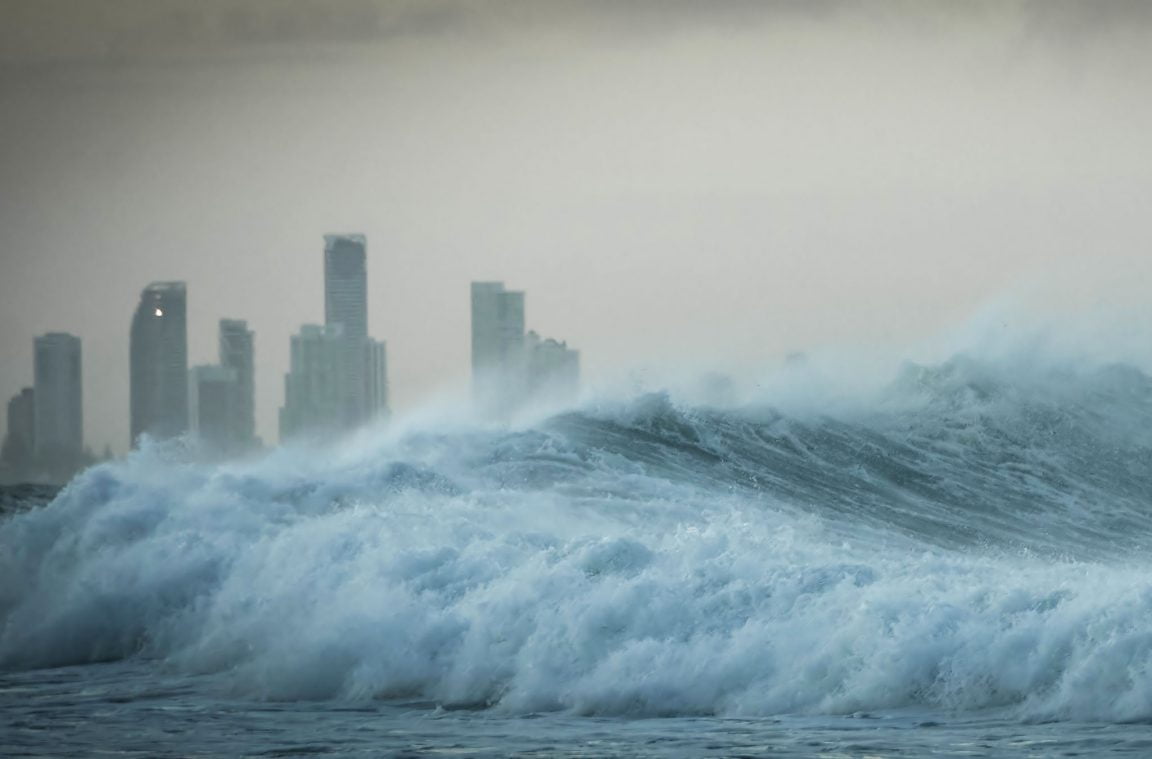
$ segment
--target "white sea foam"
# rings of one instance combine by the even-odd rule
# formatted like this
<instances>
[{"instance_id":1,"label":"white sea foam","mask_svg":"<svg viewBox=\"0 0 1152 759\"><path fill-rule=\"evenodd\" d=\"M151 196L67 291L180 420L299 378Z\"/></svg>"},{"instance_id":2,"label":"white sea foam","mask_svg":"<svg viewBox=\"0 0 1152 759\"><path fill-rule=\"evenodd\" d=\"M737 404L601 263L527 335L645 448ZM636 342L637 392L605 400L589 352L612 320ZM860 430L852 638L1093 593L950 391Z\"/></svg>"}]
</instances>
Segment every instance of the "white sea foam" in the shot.
<instances>
[{"instance_id":1,"label":"white sea foam","mask_svg":"<svg viewBox=\"0 0 1152 759\"><path fill-rule=\"evenodd\" d=\"M1032 384L976 361L907 372L893 389L903 400L851 418L797 420L764 408L722 412L681 407L659 394L554 418L515 432L463 427L379 433L340 450L285 448L261 459L214 468L176 462L161 445L85 472L49 506L0 522L0 662L9 667L32 667L143 655L183 671L216 673L240 695L270 699L404 697L521 712L557 709L611 715L841 713L919 706L964 710L1003 707L1025 718L1152 720L1152 580L1142 547L1152 532L1142 509L1152 489L1147 440L1149 378L1121 368L1052 374Z\"/></svg>"}]
</instances>

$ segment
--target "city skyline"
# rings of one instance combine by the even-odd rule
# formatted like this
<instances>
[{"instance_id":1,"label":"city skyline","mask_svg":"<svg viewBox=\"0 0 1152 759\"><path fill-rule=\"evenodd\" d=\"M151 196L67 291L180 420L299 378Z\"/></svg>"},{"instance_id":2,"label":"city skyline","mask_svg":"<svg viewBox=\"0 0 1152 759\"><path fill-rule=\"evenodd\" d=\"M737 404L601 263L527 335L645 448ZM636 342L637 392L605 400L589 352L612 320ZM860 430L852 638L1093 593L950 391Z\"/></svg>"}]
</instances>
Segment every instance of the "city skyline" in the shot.
<instances>
[{"instance_id":1,"label":"city skyline","mask_svg":"<svg viewBox=\"0 0 1152 759\"><path fill-rule=\"evenodd\" d=\"M505 419L519 409L534 402L574 401L579 388L579 352L568 347L566 342L542 337L535 331L527 328L526 293L522 290L508 290L501 281L471 282L471 395L474 406L479 412Z\"/></svg>"},{"instance_id":2,"label":"city skyline","mask_svg":"<svg viewBox=\"0 0 1152 759\"><path fill-rule=\"evenodd\" d=\"M475 755L480 756L1137 755L1148 746L1152 538L1152 0L0 0L0 400L0 696L9 754L81 756Z\"/></svg>"},{"instance_id":3,"label":"city skyline","mask_svg":"<svg viewBox=\"0 0 1152 759\"><path fill-rule=\"evenodd\" d=\"M324 238L324 270L323 289L325 325L304 324L291 341L289 370L284 375L283 404L279 413L278 439L282 442L302 435L329 435L345 433L389 415L386 342L368 335L368 281L367 238L361 234L326 234Z\"/></svg>"},{"instance_id":4,"label":"city skyline","mask_svg":"<svg viewBox=\"0 0 1152 759\"><path fill-rule=\"evenodd\" d=\"M244 319L222 317L218 319L217 364L189 364L188 285L183 280L152 281L141 290L128 335L130 366L128 387L133 448L144 435L159 440L187 435L207 458L234 456L261 446L254 420L255 334ZM304 324L290 340L291 363L285 376L276 443L282 443L299 436L344 434L389 414L386 342L368 336L367 237L362 234L324 234L324 325ZM472 281L470 287L471 394L478 410L504 418L522 405L536 401L571 401L578 390L580 353L559 340L544 337L526 327L524 290L507 290L501 281ZM49 333L35 338L35 389L23 389L9 399L4 462L16 473L36 473L24 461L63 461L62 472L92 458L83 436L81 339L66 333Z\"/></svg>"},{"instance_id":5,"label":"city skyline","mask_svg":"<svg viewBox=\"0 0 1152 759\"><path fill-rule=\"evenodd\" d=\"M185 367L183 384L174 381L175 394L186 398L183 404L172 401L172 409L184 408L163 424L163 438L175 431L191 432L196 425L190 415L194 405L193 375L199 370L224 364L224 334L210 341L211 332L202 328L205 318L188 316L203 309L187 280L157 279L146 285L135 287L137 306L130 323L145 330L158 324L173 324L172 317L183 324L184 336L183 345L177 347L171 371L173 378L179 364ZM280 444L280 408L284 400L283 373L270 366L261 364L252 368L250 375L238 374L253 383L253 394L264 407L273 406L275 413L271 420L252 409L255 438L270 444ZM123 395L126 409L123 418L103 423L102 428L124 425L129 440L135 440L144 429L144 423L132 424L132 372L126 372L125 382L119 391L97 396L86 382L82 388L86 415L92 407L101 412L115 406L118 395ZM467 290L475 281L464 281L464 297L452 297L449 292L422 315L425 320L431 315L455 310L463 312L456 342L468 345L471 316L467 306ZM437 377L424 398L445 392L457 392L471 384L472 366L467 359ZM115 437L93 434L85 430L84 447L90 451L109 451L118 455L125 453L132 447ZM369 339L367 362L386 374L389 363L383 343ZM108 363L109 355L123 351L131 366L131 329L126 332L120 345L87 357L97 363ZM319 273L326 274L330 243L336 239L357 238L362 244L367 236L324 234L325 250ZM225 317L212 310L206 316L206 320L219 320L222 331L225 324L242 325L247 331L247 320ZM283 344L290 344L296 337L283 325L274 325L271 332L284 334ZM329 289L322 275L323 294L321 314L329 311ZM389 406L389 382L384 382L381 397L373 402ZM268 388L268 375L279 372L281 381ZM6 419L0 418L0 440L7 435ZM263 392L256 391L257 377L262 378ZM19 383L8 394L9 399L21 389ZM371 290L364 290L364 303L371 299ZM157 298L177 298L160 305ZM269 353L276 354L276 345L266 347ZM541 301L541 311L549 310L546 301ZM220 381L220 374L212 372L213 381ZM367 317L360 320L367 330ZM311 288L301 285L302 294ZM353 300L359 303L360 297L354 294ZM414 317L418 322L422 316L415 313ZM309 300L307 294L297 300ZM290 360L284 370L292 368ZM163 313L157 317L157 307Z\"/></svg>"},{"instance_id":6,"label":"city skyline","mask_svg":"<svg viewBox=\"0 0 1152 759\"><path fill-rule=\"evenodd\" d=\"M358 230L373 242L368 331L389 339L391 407L398 412L468 390L467 296L469 282L502 279L533 294L532 327L582 347L587 379L654 364L751 367L824 345L911 345L962 325L990 301L1018 296L1043 316L1104 307L1125 311L1118 331L1152 329L1152 307L1142 284L1152 278L1143 200L1152 172L1148 31L1152 10L1135 3L806 4L549 4L531 12L512 3L411 5L364 0L368 20L315 10L316 22L298 23L284 4L252 0L247 23L200 4L163 0L124 14L99 14L89 2L52 18L47 3L23 3L22 22L0 31L0 182L0 390L9 396L31 383L31 339L54 330L82 335L85 352L85 432L93 448L128 446L126 308L151 279L189 283L189 365L215 363L217 318L244 317L261 341L255 415L260 436L274 441L291 336L303 323L323 323L325 307L311 286L323 275L315 239L331 230ZM197 20L182 37L176 16Z\"/></svg>"},{"instance_id":7,"label":"city skyline","mask_svg":"<svg viewBox=\"0 0 1152 759\"><path fill-rule=\"evenodd\" d=\"M65 332L52 332L34 338L33 386L22 388L8 399L5 416L6 428L0 447L0 483L12 481L47 483L64 483L75 473L95 460L85 441L83 429L83 363L82 342L79 337Z\"/></svg>"}]
</instances>

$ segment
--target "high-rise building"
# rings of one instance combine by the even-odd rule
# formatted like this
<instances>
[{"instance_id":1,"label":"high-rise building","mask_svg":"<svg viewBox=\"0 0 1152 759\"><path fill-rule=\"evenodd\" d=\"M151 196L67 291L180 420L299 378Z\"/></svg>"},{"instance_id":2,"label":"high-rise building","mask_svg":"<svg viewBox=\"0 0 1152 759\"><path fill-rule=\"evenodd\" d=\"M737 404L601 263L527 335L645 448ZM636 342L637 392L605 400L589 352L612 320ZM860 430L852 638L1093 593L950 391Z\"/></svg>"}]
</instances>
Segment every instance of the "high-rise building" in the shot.
<instances>
[{"instance_id":1,"label":"high-rise building","mask_svg":"<svg viewBox=\"0 0 1152 759\"><path fill-rule=\"evenodd\" d=\"M387 355L385 342L367 338L365 342L366 360L365 389L365 400L369 419L388 414L388 402Z\"/></svg>"},{"instance_id":2,"label":"high-rise building","mask_svg":"<svg viewBox=\"0 0 1152 759\"><path fill-rule=\"evenodd\" d=\"M474 373L486 371L493 368L510 367L520 360L524 339L524 305L525 297L523 291L506 291L502 282L473 282L471 286L472 366Z\"/></svg>"},{"instance_id":3,"label":"high-rise building","mask_svg":"<svg viewBox=\"0 0 1152 759\"><path fill-rule=\"evenodd\" d=\"M82 376L81 342L78 337L65 333L49 333L34 339L34 354L35 407L34 416L34 449L37 460L44 466L55 471L62 471L79 466L83 452Z\"/></svg>"},{"instance_id":4,"label":"high-rise building","mask_svg":"<svg viewBox=\"0 0 1152 759\"><path fill-rule=\"evenodd\" d=\"M193 368L190 373L189 392L189 413L191 430L202 451L208 455L221 456L237 452L242 444L237 435L236 419L239 413L238 405L240 400L238 372L234 368L217 365L201 365Z\"/></svg>"},{"instance_id":5,"label":"high-rise building","mask_svg":"<svg viewBox=\"0 0 1152 759\"><path fill-rule=\"evenodd\" d=\"M324 263L325 291L325 324L330 327L340 323L345 338L357 340L367 337L367 290L366 267L366 237L358 234L344 235L325 235L325 259Z\"/></svg>"},{"instance_id":6,"label":"high-rise building","mask_svg":"<svg viewBox=\"0 0 1152 759\"><path fill-rule=\"evenodd\" d=\"M285 378L285 403L280 412L280 439L285 440L305 434L331 434L347 428L344 422L346 375L346 343L341 326L303 325L298 334L291 338L290 369Z\"/></svg>"},{"instance_id":7,"label":"high-rise building","mask_svg":"<svg viewBox=\"0 0 1152 759\"><path fill-rule=\"evenodd\" d=\"M343 407L340 415L341 423L349 429L366 420L371 414L368 398L367 331L366 238L362 235L325 235L325 325L330 328L339 328L342 332L344 344L343 366Z\"/></svg>"},{"instance_id":8,"label":"high-rise building","mask_svg":"<svg viewBox=\"0 0 1152 759\"><path fill-rule=\"evenodd\" d=\"M35 447L35 390L29 387L23 389L9 400L7 406L7 431L0 454L0 461L4 466L4 470L10 472L15 479L23 479L31 470Z\"/></svg>"},{"instance_id":9,"label":"high-rise building","mask_svg":"<svg viewBox=\"0 0 1152 759\"><path fill-rule=\"evenodd\" d=\"M388 394L386 345L368 336L367 317L366 237L358 234L325 235L324 282L325 326L304 325L291 342L291 367L285 378L285 403L280 412L280 435L282 440L303 434L330 434L350 430L387 412Z\"/></svg>"},{"instance_id":10,"label":"high-rise building","mask_svg":"<svg viewBox=\"0 0 1152 759\"><path fill-rule=\"evenodd\" d=\"M131 441L134 446L140 435L147 434L160 439L181 435L188 430L188 376L186 310L186 287L184 282L154 282L143 290L132 322L130 353L130 417Z\"/></svg>"},{"instance_id":11,"label":"high-rise building","mask_svg":"<svg viewBox=\"0 0 1152 759\"><path fill-rule=\"evenodd\" d=\"M256 445L254 390L254 332L248 329L246 320L221 319L219 323L219 360L221 366L233 370L236 376L233 392L236 396L233 401L234 414L230 439L238 450Z\"/></svg>"},{"instance_id":12,"label":"high-rise building","mask_svg":"<svg viewBox=\"0 0 1152 759\"><path fill-rule=\"evenodd\" d=\"M471 332L472 370L474 399L487 411L504 413L523 392L525 323L524 312L525 297L523 291L506 291L502 282L473 282L471 286Z\"/></svg>"},{"instance_id":13,"label":"high-rise building","mask_svg":"<svg viewBox=\"0 0 1152 759\"><path fill-rule=\"evenodd\" d=\"M517 406L528 400L564 401L574 398L579 385L579 352L568 347L567 343L542 337L533 331L525 332L525 294L521 291L507 291L502 282L473 282L471 286L472 371L474 400L481 412L503 416L515 410Z\"/></svg>"},{"instance_id":14,"label":"high-rise building","mask_svg":"<svg viewBox=\"0 0 1152 759\"><path fill-rule=\"evenodd\" d=\"M567 343L549 338L542 338L534 331L528 331L526 338L527 368L527 394L535 400L566 401L573 399L578 391L579 381L579 352L568 347Z\"/></svg>"}]
</instances>

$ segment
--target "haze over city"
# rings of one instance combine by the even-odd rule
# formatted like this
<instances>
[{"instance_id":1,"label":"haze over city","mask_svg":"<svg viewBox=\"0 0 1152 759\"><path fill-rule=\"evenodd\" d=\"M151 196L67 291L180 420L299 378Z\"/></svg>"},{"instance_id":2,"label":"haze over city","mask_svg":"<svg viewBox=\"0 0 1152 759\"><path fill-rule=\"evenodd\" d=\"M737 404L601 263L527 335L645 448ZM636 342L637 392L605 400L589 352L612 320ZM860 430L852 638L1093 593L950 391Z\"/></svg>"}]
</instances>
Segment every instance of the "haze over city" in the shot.
<instances>
[{"instance_id":1,"label":"haze over city","mask_svg":"<svg viewBox=\"0 0 1152 759\"><path fill-rule=\"evenodd\" d=\"M1108 0L0 0L0 404L0 740L2 755L240 756L699 757L1148 755L1152 694L1152 1Z\"/></svg>"},{"instance_id":2,"label":"haze over city","mask_svg":"<svg viewBox=\"0 0 1152 759\"><path fill-rule=\"evenodd\" d=\"M798 349L917 341L962 323L986 301L1019 297L1041 314L1105 307L1124 310L1131 330L1148 332L1152 261L1147 207L1152 178L1152 52L1146 44L1152 11L1140 2L876 3L566 3L81 2L0 2L0 147L0 396L8 397L30 382L32 337L51 331L68 331L84 339L85 429L89 446L124 451L128 438L128 329L141 289L152 280L186 280L191 365L214 361L218 318L245 318L256 335L257 432L274 443L290 337L302 323L323 321L322 236L356 231L368 236L369 333L387 341L392 407L398 413L467 386L469 286L472 280L502 280L527 292L531 326L579 345L587 382L640 365L756 368Z\"/></svg>"}]
</instances>

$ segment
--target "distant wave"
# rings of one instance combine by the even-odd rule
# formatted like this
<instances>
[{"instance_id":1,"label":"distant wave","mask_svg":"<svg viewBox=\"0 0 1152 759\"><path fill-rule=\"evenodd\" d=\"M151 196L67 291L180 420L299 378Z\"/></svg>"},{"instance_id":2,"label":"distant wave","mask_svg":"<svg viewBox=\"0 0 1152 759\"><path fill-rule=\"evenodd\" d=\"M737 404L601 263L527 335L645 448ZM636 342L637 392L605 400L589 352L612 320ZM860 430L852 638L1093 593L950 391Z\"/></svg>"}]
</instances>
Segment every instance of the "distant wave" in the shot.
<instances>
[{"instance_id":1,"label":"distant wave","mask_svg":"<svg viewBox=\"0 0 1152 759\"><path fill-rule=\"evenodd\" d=\"M583 406L522 429L417 429L331 450L291 446L254 461L214 467L183 463L159 445L88 470L49 505L0 521L0 665L25 668L145 656L187 672L213 672L242 696L276 699L419 697L447 705L616 715L840 713L913 706L959 709L1007 708L1025 719L1152 720L1152 379L1130 366L1022 370L962 356L935 367L908 366L886 389L850 411L790 414L764 404L726 409L683 405L664 393Z\"/></svg>"},{"instance_id":2,"label":"distant wave","mask_svg":"<svg viewBox=\"0 0 1152 759\"><path fill-rule=\"evenodd\" d=\"M26 483L13 485L0 485L0 517L9 513L17 512L44 505L51 501L59 491L59 487L48 485Z\"/></svg>"}]
</instances>

